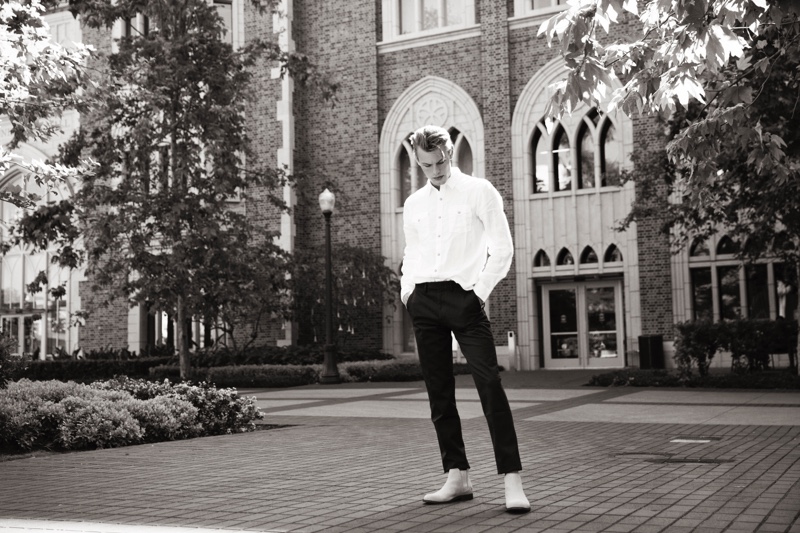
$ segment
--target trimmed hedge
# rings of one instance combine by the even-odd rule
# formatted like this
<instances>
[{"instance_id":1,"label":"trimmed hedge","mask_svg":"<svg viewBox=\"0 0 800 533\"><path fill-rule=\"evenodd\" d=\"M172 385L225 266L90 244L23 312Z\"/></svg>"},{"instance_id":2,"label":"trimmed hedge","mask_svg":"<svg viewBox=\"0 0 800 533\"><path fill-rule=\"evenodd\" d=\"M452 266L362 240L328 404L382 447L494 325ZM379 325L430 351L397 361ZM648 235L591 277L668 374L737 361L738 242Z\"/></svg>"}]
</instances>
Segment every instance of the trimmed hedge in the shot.
<instances>
[{"instance_id":1,"label":"trimmed hedge","mask_svg":"<svg viewBox=\"0 0 800 533\"><path fill-rule=\"evenodd\" d=\"M255 430L255 420L263 418L254 398L239 397L234 389L218 389L206 383L200 385L159 383L123 378L86 385L73 382L19 380L0 391L0 444L16 450L51 449L70 450L113 447Z\"/></svg>"},{"instance_id":2,"label":"trimmed hedge","mask_svg":"<svg viewBox=\"0 0 800 533\"><path fill-rule=\"evenodd\" d=\"M313 365L324 364L324 346L317 345L309 346L288 346L284 347L272 346L256 346L239 353L226 349L202 351L192 355L192 365L199 367L217 367L237 365ZM343 349L339 348L337 352L337 362L346 362L378 360L392 360L393 356L374 350Z\"/></svg>"},{"instance_id":3,"label":"trimmed hedge","mask_svg":"<svg viewBox=\"0 0 800 533\"><path fill-rule=\"evenodd\" d=\"M596 386L673 387L706 388L766 389L788 389L793 390L800 389L800 377L788 370L768 371L746 374L731 373L721 374L710 374L703 376L685 376L665 370L654 370L626 369L592 376L586 386Z\"/></svg>"},{"instance_id":4,"label":"trimmed hedge","mask_svg":"<svg viewBox=\"0 0 800 533\"><path fill-rule=\"evenodd\" d=\"M75 381L89 383L93 381L109 379L119 375L135 378L147 378L152 367L177 364L177 355L169 355L170 350L163 347L159 350L165 354L157 357L136 355L126 349L106 349L88 352L85 359L60 358L52 361L9 361L7 365L0 359L0 371L11 380L21 379ZM324 359L323 346L292 346L288 347L260 346L238 353L226 349L203 351L191 354L191 363L194 369L192 380L204 381L212 374L219 383L230 383L229 371L209 371L210 368L252 365L310 366L322 364ZM341 363L362 361L393 360L392 356L376 350L338 350L337 359ZM253 382L252 386L291 386L291 385L265 383L295 383L271 379L266 373L276 374L271 371L256 371L258 382ZM178 371L161 369L154 374L162 379L180 380ZM291 376L305 372L288 369L285 373ZM236 383L241 383L240 379L236 378Z\"/></svg>"},{"instance_id":5,"label":"trimmed hedge","mask_svg":"<svg viewBox=\"0 0 800 533\"><path fill-rule=\"evenodd\" d=\"M148 376L150 367L166 364L175 360L171 357L141 357L124 360L100 359L91 360L85 359L61 359L50 361L35 360L27 362L19 366L15 373L14 379L26 378L32 380L49 380L74 381L87 383L98 380L110 379L121 374L133 378L144 378Z\"/></svg>"},{"instance_id":6,"label":"trimmed hedge","mask_svg":"<svg viewBox=\"0 0 800 533\"><path fill-rule=\"evenodd\" d=\"M782 320L776 321L742 319L715 323L700 321L688 321L676 325L677 332L674 359L681 375L687 378L691 376L693 367L697 367L701 376L708 376L708 369L715 354L721 351L731 352L733 370L737 372L756 371L769 369L770 353L789 353L792 367L797 365L796 351L798 330L797 321Z\"/></svg>"},{"instance_id":7,"label":"trimmed hedge","mask_svg":"<svg viewBox=\"0 0 800 533\"><path fill-rule=\"evenodd\" d=\"M194 381L208 381L217 385L244 387L286 387L306 385L319 382L319 377L324 368L320 365L243 365L233 366L205 368L193 368L190 379ZM420 365L414 362L378 361L366 361L362 362L345 362L337 365L342 382L366 382L417 381L423 379ZM179 367L174 365L163 365L150 369L150 379L159 380L167 379L178 380L180 375ZM454 364L454 374L469 374L468 366L463 364Z\"/></svg>"}]
</instances>

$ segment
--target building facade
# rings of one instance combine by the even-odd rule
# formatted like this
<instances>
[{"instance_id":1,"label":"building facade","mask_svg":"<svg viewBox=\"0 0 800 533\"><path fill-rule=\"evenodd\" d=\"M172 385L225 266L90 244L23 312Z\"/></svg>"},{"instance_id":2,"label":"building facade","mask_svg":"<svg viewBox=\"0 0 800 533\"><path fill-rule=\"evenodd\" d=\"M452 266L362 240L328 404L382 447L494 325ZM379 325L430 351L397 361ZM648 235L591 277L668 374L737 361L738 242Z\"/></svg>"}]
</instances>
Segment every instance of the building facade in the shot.
<instances>
[{"instance_id":1,"label":"building facade","mask_svg":"<svg viewBox=\"0 0 800 533\"><path fill-rule=\"evenodd\" d=\"M286 250L323 241L323 221L315 199L327 184L337 192L337 208L333 218L333 243L361 246L382 254L391 268L399 274L404 246L402 219L404 199L425 183L408 146L409 133L428 123L449 129L455 146L454 163L465 173L490 180L502 195L515 244L515 258L508 276L498 285L487 304L502 365L519 369L617 368L640 365L640 337L658 338L669 365L674 323L701 316L721 320L731 315L770 318L792 315L797 304L781 295L782 266L769 261L743 269L721 241L697 244L675 256L657 217L641 220L622 233L612 229L627 214L636 195L635 182L622 182L622 172L633 170L631 156L635 151L663 149L662 126L652 117L631 117L583 106L549 130L543 121L549 86L566 73L561 59L536 32L542 22L563 8L557 0L348 0L344 2L281 1L278 15L262 15L245 0L218 2L235 47L255 38L277 40L285 50L304 53L341 83L336 106L279 74L274 65L260 65L257 76L258 97L251 108L249 128L259 158L307 177L298 188L283 191L291 214L279 214L260 204L256 193L246 210L264 228L281 230L281 244ZM120 305L93 312L85 324L51 342L45 333L60 319L26 322L24 285L29 260L3 258L3 324L14 319L21 339L40 326L40 343L72 349L110 345L137 350L167 337L168 318ZM415 349L409 318L400 304L356 331L353 344L380 348L390 354L413 356ZM56 38L84 39L100 47L113 47L112 36L82 32L78 21L63 19L68 29L56 30L61 13L50 15ZM96 297L78 273L66 273L76 279L62 308L92 307ZM274 330L269 341L289 345L297 339L294 325L285 323ZM32 314L60 317L63 309L33 302ZM617 36L637 33L634 24L616 25ZM669 191L662 191L649 201L667 203ZM29 147L49 155L56 140L46 147Z\"/></svg>"}]
</instances>

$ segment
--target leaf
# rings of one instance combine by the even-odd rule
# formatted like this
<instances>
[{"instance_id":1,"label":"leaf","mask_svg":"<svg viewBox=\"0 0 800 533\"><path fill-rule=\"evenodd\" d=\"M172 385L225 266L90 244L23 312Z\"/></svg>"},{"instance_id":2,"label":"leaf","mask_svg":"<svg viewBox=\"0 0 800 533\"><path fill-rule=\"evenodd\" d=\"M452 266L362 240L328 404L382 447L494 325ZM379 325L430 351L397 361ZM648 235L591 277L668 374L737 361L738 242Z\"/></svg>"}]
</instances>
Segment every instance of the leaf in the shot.
<instances>
[{"instance_id":1,"label":"leaf","mask_svg":"<svg viewBox=\"0 0 800 533\"><path fill-rule=\"evenodd\" d=\"M639 15L637 1L635 0L624 0L623 5L623 9L633 14L634 15Z\"/></svg>"}]
</instances>

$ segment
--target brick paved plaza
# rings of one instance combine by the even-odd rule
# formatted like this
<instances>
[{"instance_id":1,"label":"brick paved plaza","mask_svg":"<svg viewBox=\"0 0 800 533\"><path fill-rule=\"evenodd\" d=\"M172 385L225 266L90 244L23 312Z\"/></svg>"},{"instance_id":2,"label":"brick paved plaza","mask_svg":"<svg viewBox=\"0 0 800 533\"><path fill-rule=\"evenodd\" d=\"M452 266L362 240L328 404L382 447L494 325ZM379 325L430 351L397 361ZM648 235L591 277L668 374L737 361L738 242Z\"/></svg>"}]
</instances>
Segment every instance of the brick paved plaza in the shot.
<instances>
[{"instance_id":1,"label":"brick paved plaza","mask_svg":"<svg viewBox=\"0 0 800 533\"><path fill-rule=\"evenodd\" d=\"M800 532L800 394L795 392L580 388L586 373L503 373L517 425L524 468L523 478L533 509L528 515L505 514L502 477L496 475L488 432L469 376L459 377L459 400L475 493L474 501L441 506L423 506L420 497L443 483L436 442L422 383L317 386L254 392L267 416L264 422L284 427L252 433L85 452L46 455L0 462L0 531L93 531L111 533L221 530L331 532L403 531L424 532L598 531L619 532Z\"/></svg>"}]
</instances>

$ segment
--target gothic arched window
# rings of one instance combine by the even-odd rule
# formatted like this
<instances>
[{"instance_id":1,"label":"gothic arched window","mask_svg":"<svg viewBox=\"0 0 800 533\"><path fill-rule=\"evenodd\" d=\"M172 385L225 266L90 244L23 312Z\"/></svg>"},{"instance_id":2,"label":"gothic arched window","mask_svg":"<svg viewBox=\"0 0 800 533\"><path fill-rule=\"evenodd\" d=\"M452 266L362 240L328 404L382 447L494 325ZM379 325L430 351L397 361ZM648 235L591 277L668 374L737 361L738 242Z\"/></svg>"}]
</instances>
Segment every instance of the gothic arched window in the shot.
<instances>
[{"instance_id":1,"label":"gothic arched window","mask_svg":"<svg viewBox=\"0 0 800 533\"><path fill-rule=\"evenodd\" d=\"M576 190L587 190L621 185L621 174L624 161L623 152L623 143L610 116L601 113L593 107L577 118L566 118L552 127L552 136L548 134L543 122L537 123L532 135L530 148L532 156L532 190L534 194L555 191L570 191L574 180Z\"/></svg>"},{"instance_id":2,"label":"gothic arched window","mask_svg":"<svg viewBox=\"0 0 800 533\"><path fill-rule=\"evenodd\" d=\"M622 142L617 133L615 126L609 117L605 117L601 130L599 146L601 151L600 156L601 178L600 183L602 187L611 186L617 186L621 185L621 176L623 160L623 149Z\"/></svg>"},{"instance_id":3,"label":"gothic arched window","mask_svg":"<svg viewBox=\"0 0 800 533\"><path fill-rule=\"evenodd\" d=\"M533 156L533 193L539 193L548 192L550 189L550 179L549 172L550 166L549 162L550 156L552 150L550 146L550 136L547 132L543 124L539 123L534 131L532 144Z\"/></svg>"},{"instance_id":4,"label":"gothic arched window","mask_svg":"<svg viewBox=\"0 0 800 533\"><path fill-rule=\"evenodd\" d=\"M577 187L580 189L591 188L595 188L595 146L592 132L588 123L585 120L580 127L578 135L578 166Z\"/></svg>"},{"instance_id":5,"label":"gothic arched window","mask_svg":"<svg viewBox=\"0 0 800 533\"><path fill-rule=\"evenodd\" d=\"M734 242L730 237L726 235L719 239L717 246L717 255L730 255L738 253L739 249L738 243Z\"/></svg>"},{"instance_id":6,"label":"gothic arched window","mask_svg":"<svg viewBox=\"0 0 800 533\"><path fill-rule=\"evenodd\" d=\"M548 267L551 265L549 256L547 254L544 250L539 250L535 256L533 265L535 267L533 268Z\"/></svg>"},{"instance_id":7,"label":"gothic arched window","mask_svg":"<svg viewBox=\"0 0 800 533\"><path fill-rule=\"evenodd\" d=\"M558 255L556 264L559 266L572 265L574 264L574 260L572 255L567 248L562 248Z\"/></svg>"},{"instance_id":8,"label":"gothic arched window","mask_svg":"<svg viewBox=\"0 0 800 533\"><path fill-rule=\"evenodd\" d=\"M473 156L470 144L466 137L456 128L451 128L449 130L454 147L453 159L452 164L461 170L465 174L472 175L473 171Z\"/></svg>"},{"instance_id":9,"label":"gothic arched window","mask_svg":"<svg viewBox=\"0 0 800 533\"><path fill-rule=\"evenodd\" d=\"M604 255L604 263L618 262L623 262L623 257L621 252L616 245L612 244L607 249Z\"/></svg>"},{"instance_id":10,"label":"gothic arched window","mask_svg":"<svg viewBox=\"0 0 800 533\"><path fill-rule=\"evenodd\" d=\"M599 262L597 254L591 246L587 246L581 254L580 261L581 264L595 264Z\"/></svg>"},{"instance_id":11,"label":"gothic arched window","mask_svg":"<svg viewBox=\"0 0 800 533\"><path fill-rule=\"evenodd\" d=\"M419 188L417 166L413 161L413 150L408 140L404 140L401 147L398 151L396 168L397 170L397 178L399 193L398 201L399 201L398 207L402 207L406 199L415 191Z\"/></svg>"},{"instance_id":12,"label":"gothic arched window","mask_svg":"<svg viewBox=\"0 0 800 533\"><path fill-rule=\"evenodd\" d=\"M553 136L554 143L553 156L553 166L555 170L556 180L554 190L562 191L571 189L572 173L572 161L569 138L563 126L559 125L556 130Z\"/></svg>"}]
</instances>

